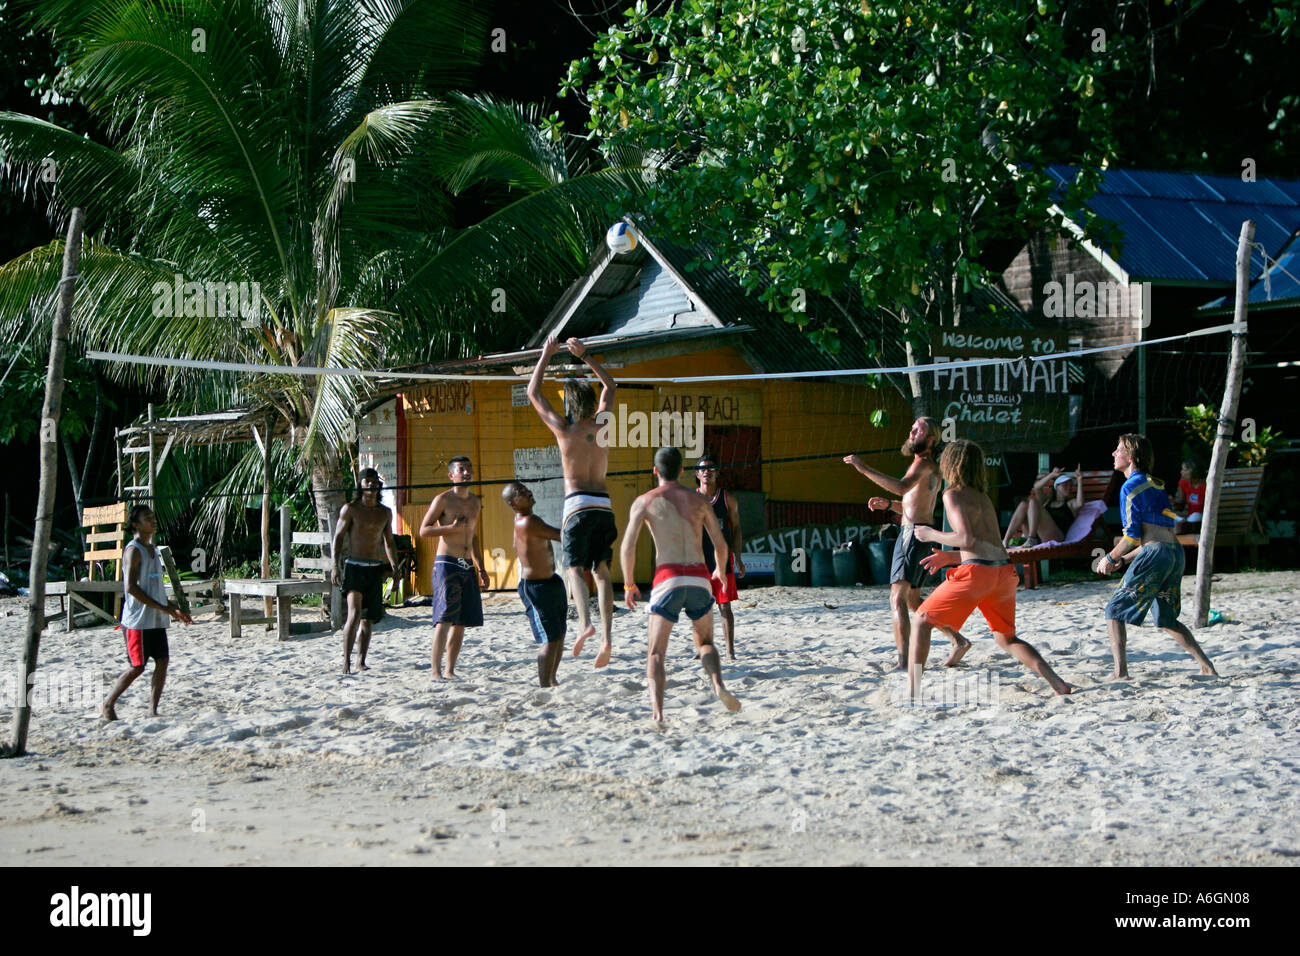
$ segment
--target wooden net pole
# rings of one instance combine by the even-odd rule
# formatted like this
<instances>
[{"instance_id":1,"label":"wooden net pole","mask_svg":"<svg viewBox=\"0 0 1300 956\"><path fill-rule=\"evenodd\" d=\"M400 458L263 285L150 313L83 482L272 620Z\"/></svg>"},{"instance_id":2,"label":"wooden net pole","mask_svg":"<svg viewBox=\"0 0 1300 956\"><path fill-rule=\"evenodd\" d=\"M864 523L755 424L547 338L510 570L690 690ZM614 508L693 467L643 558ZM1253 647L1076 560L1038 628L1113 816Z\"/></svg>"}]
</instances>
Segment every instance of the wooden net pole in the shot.
<instances>
[{"instance_id":1,"label":"wooden net pole","mask_svg":"<svg viewBox=\"0 0 1300 956\"><path fill-rule=\"evenodd\" d=\"M1255 231L1255 222L1243 221L1236 257L1236 293L1234 319L1239 328L1232 333L1227 379L1219 414L1215 440L1207 478L1207 487L1197 555L1197 574L1194 602L1194 622L1198 629L1208 625L1213 556L1221 486L1231 440L1236 426L1246 350L1246 327L1249 286L1250 251Z\"/></svg>"},{"instance_id":2,"label":"wooden net pole","mask_svg":"<svg viewBox=\"0 0 1300 956\"><path fill-rule=\"evenodd\" d=\"M40 433L40 474L37 511L33 537L29 579L28 626L19 686L22 695L15 712L13 727L13 743L6 756L24 755L31 715L30 693L38 658L40 638L45 626L45 584L49 546L57 487L58 463L58 429L61 411L67 338L81 251L84 216L81 207L74 207L71 212L52 331Z\"/></svg>"}]
</instances>

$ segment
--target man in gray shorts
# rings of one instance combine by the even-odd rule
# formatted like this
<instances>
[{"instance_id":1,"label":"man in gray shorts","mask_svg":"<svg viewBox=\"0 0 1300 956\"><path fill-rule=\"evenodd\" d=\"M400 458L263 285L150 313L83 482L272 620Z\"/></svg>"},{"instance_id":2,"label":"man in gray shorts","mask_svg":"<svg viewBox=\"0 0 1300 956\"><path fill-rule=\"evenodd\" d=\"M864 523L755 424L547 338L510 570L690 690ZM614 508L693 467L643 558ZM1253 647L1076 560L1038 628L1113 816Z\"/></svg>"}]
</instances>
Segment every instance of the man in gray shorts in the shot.
<instances>
[{"instance_id":1,"label":"man in gray shorts","mask_svg":"<svg viewBox=\"0 0 1300 956\"><path fill-rule=\"evenodd\" d=\"M932 527L936 501L942 484L936 462L940 423L935 418L923 417L915 420L900 453L912 458L910 467L901 479L896 479L867 465L856 455L846 456L843 460L873 482L892 494L899 495L901 500L872 497L869 503L871 510L891 510L902 515L901 531L893 552L890 599L898 657L897 669L907 669L912 616L921 604L921 587L928 573L919 563L934 550L934 546L918 540L915 535L916 525ZM955 666L971 645L960 633L941 627L954 643L954 648L945 666Z\"/></svg>"},{"instance_id":2,"label":"man in gray shorts","mask_svg":"<svg viewBox=\"0 0 1300 956\"><path fill-rule=\"evenodd\" d=\"M1126 650L1128 624L1140 625L1154 604L1156 626L1165 631L1200 665L1202 675L1218 676L1214 666L1187 627L1177 619L1181 608L1181 580L1184 569L1184 554L1175 534L1176 517L1162 483L1148 475L1155 465L1152 443L1143 435L1132 433L1121 435L1113 455L1114 466L1127 476L1121 491L1121 514L1124 535L1110 551L1100 556L1093 567L1098 574L1109 575L1123 568L1127 560L1133 561L1105 610L1115 667L1114 679L1128 678Z\"/></svg>"}]
</instances>

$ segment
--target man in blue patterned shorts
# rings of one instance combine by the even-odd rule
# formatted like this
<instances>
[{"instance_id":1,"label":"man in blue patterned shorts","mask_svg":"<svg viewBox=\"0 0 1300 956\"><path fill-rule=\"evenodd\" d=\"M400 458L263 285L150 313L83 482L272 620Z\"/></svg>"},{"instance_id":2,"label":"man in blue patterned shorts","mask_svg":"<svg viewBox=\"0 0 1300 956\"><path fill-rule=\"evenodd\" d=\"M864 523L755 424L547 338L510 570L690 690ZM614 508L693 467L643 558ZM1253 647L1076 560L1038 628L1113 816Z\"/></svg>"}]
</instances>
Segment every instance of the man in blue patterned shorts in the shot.
<instances>
[{"instance_id":1,"label":"man in blue patterned shorts","mask_svg":"<svg viewBox=\"0 0 1300 956\"><path fill-rule=\"evenodd\" d=\"M1176 518L1162 484L1148 475L1155 463L1151 442L1141 434L1122 434L1113 455L1115 469L1123 471L1127 479L1121 491L1121 512L1124 536L1111 552L1102 555L1093 567L1098 574L1109 575L1124 566L1126 554L1133 560L1119 587L1105 609L1115 666L1114 679L1127 679L1126 624L1140 625L1154 603L1156 625L1174 638L1200 664L1202 674L1218 676L1216 670L1189 630L1179 620L1181 579L1184 569L1184 553L1174 534Z\"/></svg>"}]
</instances>

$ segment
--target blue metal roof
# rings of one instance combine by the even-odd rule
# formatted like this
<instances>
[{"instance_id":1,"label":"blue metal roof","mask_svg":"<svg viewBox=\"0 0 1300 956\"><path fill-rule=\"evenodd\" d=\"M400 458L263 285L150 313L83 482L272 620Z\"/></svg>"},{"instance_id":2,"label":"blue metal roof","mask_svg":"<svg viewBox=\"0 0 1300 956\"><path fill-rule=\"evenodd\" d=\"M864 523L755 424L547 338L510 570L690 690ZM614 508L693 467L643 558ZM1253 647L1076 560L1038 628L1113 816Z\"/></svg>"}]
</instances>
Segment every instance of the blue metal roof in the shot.
<instances>
[{"instance_id":1,"label":"blue metal roof","mask_svg":"<svg viewBox=\"0 0 1300 956\"><path fill-rule=\"evenodd\" d=\"M1250 218L1256 222L1256 241L1269 250L1281 249L1300 228L1300 183L1262 179L1247 183L1237 177L1136 170L1107 170L1097 193L1086 203L1090 211L1116 223L1124 233L1117 260L1133 281L1199 282L1230 285L1235 282L1236 247L1242 221ZM1057 165L1047 170L1060 184L1072 181L1079 167ZM1264 257L1257 251L1253 252L1251 274L1258 276L1264 268Z\"/></svg>"},{"instance_id":2,"label":"blue metal roof","mask_svg":"<svg viewBox=\"0 0 1300 956\"><path fill-rule=\"evenodd\" d=\"M1248 307L1252 309L1300 306L1300 246L1295 246L1281 254L1265 274L1252 284L1248 300ZM1200 308L1205 312L1232 312L1235 306L1234 297L1222 296Z\"/></svg>"}]
</instances>

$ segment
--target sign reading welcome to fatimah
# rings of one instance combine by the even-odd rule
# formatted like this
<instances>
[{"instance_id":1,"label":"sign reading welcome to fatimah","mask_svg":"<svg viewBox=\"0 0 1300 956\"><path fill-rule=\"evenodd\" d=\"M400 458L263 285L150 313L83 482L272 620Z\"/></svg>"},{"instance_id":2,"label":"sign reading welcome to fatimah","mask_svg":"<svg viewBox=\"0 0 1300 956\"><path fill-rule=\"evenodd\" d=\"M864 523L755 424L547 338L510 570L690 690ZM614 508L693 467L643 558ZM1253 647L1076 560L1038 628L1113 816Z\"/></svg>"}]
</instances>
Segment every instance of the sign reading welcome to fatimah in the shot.
<instances>
[{"instance_id":1,"label":"sign reading welcome to fatimah","mask_svg":"<svg viewBox=\"0 0 1300 956\"><path fill-rule=\"evenodd\" d=\"M958 363L970 359L1007 359L995 364L931 370L932 414L945 422L944 437L972 440L984 446L986 452L1028 451L1033 452L1057 452L1068 442L1077 418L1080 398L1071 396L1071 386L1081 380L1081 372L1066 358L1038 358L1069 350L1079 344L1071 344L1065 331L1057 329L969 328L965 326L935 330L931 342L934 363Z\"/></svg>"}]
</instances>

